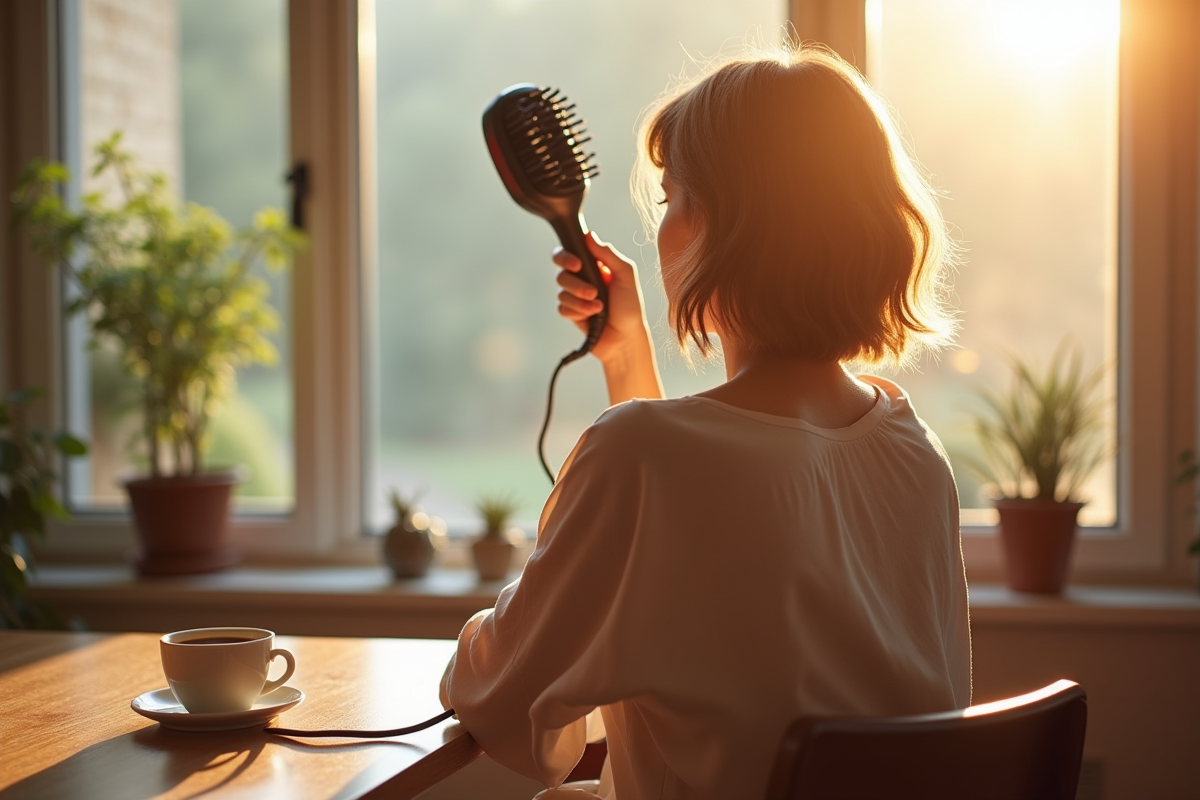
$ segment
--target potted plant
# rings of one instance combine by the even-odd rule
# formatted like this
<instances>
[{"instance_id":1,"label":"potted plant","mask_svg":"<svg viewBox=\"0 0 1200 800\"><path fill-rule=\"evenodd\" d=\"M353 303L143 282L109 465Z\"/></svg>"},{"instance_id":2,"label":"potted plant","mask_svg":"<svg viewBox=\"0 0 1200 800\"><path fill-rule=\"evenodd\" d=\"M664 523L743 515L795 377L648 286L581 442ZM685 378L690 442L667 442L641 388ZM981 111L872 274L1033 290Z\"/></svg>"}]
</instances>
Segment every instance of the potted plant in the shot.
<instances>
[{"instance_id":1,"label":"potted plant","mask_svg":"<svg viewBox=\"0 0 1200 800\"><path fill-rule=\"evenodd\" d=\"M1104 374L1103 366L1085 375L1079 350L1060 345L1044 374L1018 359L1011 357L1012 383L1007 393L981 391L986 410L975 418L975 427L984 459L973 464L998 493L993 502L997 510L1007 584L1012 590L1039 593L1060 593L1064 585L1076 533L1077 515L1083 504L1079 491L1106 453L1101 438L1104 404L1099 392Z\"/></svg>"},{"instance_id":2,"label":"potted plant","mask_svg":"<svg viewBox=\"0 0 1200 800\"><path fill-rule=\"evenodd\" d=\"M476 507L484 523L485 528L483 534L472 545L473 557L480 579L484 581L504 579L511 568L515 546L510 537L511 531L510 522L518 507L517 501L509 495L488 495L476 502Z\"/></svg>"},{"instance_id":3,"label":"potted plant","mask_svg":"<svg viewBox=\"0 0 1200 800\"><path fill-rule=\"evenodd\" d=\"M430 533L430 518L417 507L417 494L407 498L395 489L390 489L389 498L395 512L396 522L384 537L384 558L397 579L422 577L426 574L432 562L435 550Z\"/></svg>"},{"instance_id":4,"label":"potted plant","mask_svg":"<svg viewBox=\"0 0 1200 800\"><path fill-rule=\"evenodd\" d=\"M53 468L56 454L66 457L82 455L88 450L82 441L64 432L28 428L24 423L23 408L40 394L35 389L9 391L0 398L0 628L67 628L66 623L51 607L29 601L25 596L29 578L35 568L30 544L44 537L46 517L65 518L67 514L52 492L57 476Z\"/></svg>"},{"instance_id":5,"label":"potted plant","mask_svg":"<svg viewBox=\"0 0 1200 800\"><path fill-rule=\"evenodd\" d=\"M34 249L66 272L80 293L67 310L88 315L95 344L104 341L115 344L125 369L140 381L141 435L147 474L125 483L141 545L135 559L142 573L171 574L212 571L236 562L238 555L228 540L228 502L238 478L234 470L207 470L204 460L212 415L233 390L238 366L273 362L278 356L266 333L278 327L278 316L267 300L268 286L250 270L261 259L272 269L286 268L303 239L278 209L262 209L249 229L236 231L214 211L192 203L180 208L168 194L164 177L139 171L117 133L97 146L93 176L114 180L121 198L112 203L100 192L84 195L79 212L66 208L59 190L69 175L63 165L36 161L27 168L14 195L16 214L30 233Z\"/></svg>"}]
</instances>

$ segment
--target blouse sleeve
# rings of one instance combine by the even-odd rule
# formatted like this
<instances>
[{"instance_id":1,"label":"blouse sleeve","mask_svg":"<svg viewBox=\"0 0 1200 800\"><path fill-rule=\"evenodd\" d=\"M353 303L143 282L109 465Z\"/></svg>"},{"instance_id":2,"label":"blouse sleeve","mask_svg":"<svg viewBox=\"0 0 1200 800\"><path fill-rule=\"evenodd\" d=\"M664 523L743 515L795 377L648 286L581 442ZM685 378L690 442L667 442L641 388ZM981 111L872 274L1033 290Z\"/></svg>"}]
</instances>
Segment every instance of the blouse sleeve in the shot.
<instances>
[{"instance_id":1,"label":"blouse sleeve","mask_svg":"<svg viewBox=\"0 0 1200 800\"><path fill-rule=\"evenodd\" d=\"M641 481L634 448L625 446L603 417L582 436L565 464L540 518L537 545L519 580L503 589L494 608L473 616L460 634L457 651L445 683L446 694L459 719L490 757L514 771L553 786L561 784L584 752L586 713L618 698L605 696L604 682L596 679L606 656L606 624L620 588L628 554L637 529Z\"/></svg>"}]
</instances>

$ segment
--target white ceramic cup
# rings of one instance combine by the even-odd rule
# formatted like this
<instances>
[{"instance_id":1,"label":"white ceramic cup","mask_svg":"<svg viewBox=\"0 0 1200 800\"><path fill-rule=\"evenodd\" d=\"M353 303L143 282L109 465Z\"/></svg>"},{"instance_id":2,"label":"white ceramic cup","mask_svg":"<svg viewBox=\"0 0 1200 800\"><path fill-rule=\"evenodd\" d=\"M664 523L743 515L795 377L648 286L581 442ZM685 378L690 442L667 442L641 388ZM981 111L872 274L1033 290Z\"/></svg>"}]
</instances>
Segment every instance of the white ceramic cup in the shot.
<instances>
[{"instance_id":1,"label":"white ceramic cup","mask_svg":"<svg viewBox=\"0 0 1200 800\"><path fill-rule=\"evenodd\" d=\"M268 693L283 685L293 674L295 666L294 656L287 650L273 648L275 633L264 629L241 627L215 627L185 630L166 634L160 638L160 652L164 673L174 695L190 713L223 713L249 710L261 695ZM270 664L277 657L283 657L287 665L284 674L276 680L267 681Z\"/></svg>"}]
</instances>

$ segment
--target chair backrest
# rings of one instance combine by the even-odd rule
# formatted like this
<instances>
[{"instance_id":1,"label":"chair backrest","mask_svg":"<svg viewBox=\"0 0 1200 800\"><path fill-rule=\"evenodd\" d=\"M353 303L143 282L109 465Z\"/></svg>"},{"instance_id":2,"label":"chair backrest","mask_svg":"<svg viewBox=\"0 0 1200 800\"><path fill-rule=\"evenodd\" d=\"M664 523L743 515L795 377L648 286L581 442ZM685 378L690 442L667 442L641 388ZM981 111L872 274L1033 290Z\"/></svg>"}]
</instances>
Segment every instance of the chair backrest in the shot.
<instances>
[{"instance_id":1,"label":"chair backrest","mask_svg":"<svg viewBox=\"0 0 1200 800\"><path fill-rule=\"evenodd\" d=\"M1087 720L1086 693L1077 683L1062 680L1030 694L955 711L890 718L801 718L791 725L783 738L767 792L767 800L962 800L967 797L976 800L1074 800L1077 788Z\"/></svg>"}]
</instances>

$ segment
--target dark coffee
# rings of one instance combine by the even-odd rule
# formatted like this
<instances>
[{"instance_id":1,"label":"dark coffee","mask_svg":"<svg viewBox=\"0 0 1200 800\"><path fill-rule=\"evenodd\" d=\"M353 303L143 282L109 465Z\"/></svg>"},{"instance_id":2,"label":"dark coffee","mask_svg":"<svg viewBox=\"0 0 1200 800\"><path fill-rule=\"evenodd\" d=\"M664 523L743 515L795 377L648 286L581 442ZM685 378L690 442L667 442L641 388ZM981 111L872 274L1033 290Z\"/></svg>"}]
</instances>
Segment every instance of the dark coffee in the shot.
<instances>
[{"instance_id":1,"label":"dark coffee","mask_svg":"<svg viewBox=\"0 0 1200 800\"><path fill-rule=\"evenodd\" d=\"M178 643L183 644L232 644L249 642L258 640L257 638L235 637L204 637L202 638L189 639Z\"/></svg>"}]
</instances>

